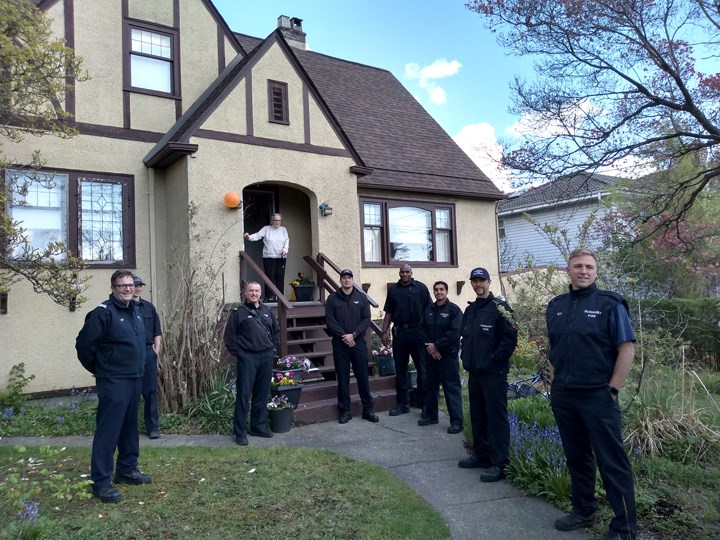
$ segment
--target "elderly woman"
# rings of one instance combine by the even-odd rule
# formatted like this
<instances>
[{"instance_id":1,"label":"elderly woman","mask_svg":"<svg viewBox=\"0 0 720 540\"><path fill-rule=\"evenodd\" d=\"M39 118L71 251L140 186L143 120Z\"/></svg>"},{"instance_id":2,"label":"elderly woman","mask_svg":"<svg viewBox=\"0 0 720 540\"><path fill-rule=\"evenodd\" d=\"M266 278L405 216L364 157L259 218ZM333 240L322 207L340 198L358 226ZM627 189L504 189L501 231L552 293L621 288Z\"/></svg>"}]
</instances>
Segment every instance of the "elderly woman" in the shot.
<instances>
[{"instance_id":1,"label":"elderly woman","mask_svg":"<svg viewBox=\"0 0 720 540\"><path fill-rule=\"evenodd\" d=\"M263 261L264 271L279 291L284 292L284 283L286 260L289 249L289 236L286 228L281 225L282 221L282 215L278 213L272 215L270 225L265 226L259 231L253 234L244 233L244 240L253 241L263 240ZM266 287L266 301L276 300L278 299L269 295Z\"/></svg>"}]
</instances>

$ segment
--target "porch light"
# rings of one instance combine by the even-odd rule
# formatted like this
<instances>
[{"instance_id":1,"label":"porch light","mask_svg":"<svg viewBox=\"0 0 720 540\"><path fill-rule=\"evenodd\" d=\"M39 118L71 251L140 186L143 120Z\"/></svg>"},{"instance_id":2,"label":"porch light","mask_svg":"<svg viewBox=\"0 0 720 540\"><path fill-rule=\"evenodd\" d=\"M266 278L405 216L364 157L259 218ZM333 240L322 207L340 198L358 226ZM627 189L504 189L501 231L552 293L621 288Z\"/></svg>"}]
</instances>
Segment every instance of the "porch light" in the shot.
<instances>
[{"instance_id":1,"label":"porch light","mask_svg":"<svg viewBox=\"0 0 720 540\"><path fill-rule=\"evenodd\" d=\"M224 197L224 203L228 208L233 209L239 209L242 205L242 200L240 196L237 192L227 192Z\"/></svg>"},{"instance_id":2,"label":"porch light","mask_svg":"<svg viewBox=\"0 0 720 540\"><path fill-rule=\"evenodd\" d=\"M323 202L319 207L322 216L328 216L332 215L333 211L333 208L329 206L327 202Z\"/></svg>"}]
</instances>

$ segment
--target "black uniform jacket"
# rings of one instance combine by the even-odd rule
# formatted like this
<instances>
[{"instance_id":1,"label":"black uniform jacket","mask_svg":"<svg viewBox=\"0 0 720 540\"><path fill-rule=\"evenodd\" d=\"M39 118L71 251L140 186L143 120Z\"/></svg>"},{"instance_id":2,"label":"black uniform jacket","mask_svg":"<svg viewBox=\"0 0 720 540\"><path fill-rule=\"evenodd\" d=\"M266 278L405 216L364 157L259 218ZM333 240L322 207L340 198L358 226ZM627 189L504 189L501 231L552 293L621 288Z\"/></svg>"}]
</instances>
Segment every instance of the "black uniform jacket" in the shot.
<instances>
[{"instance_id":1,"label":"black uniform jacket","mask_svg":"<svg viewBox=\"0 0 720 540\"><path fill-rule=\"evenodd\" d=\"M495 298L491 292L487 299L479 299L470 303L464 312L461 331L462 341L461 355L463 366L470 373L489 372L507 372L509 368L509 360L513 353L517 343L517 331L510 306L505 302Z\"/></svg>"},{"instance_id":2,"label":"black uniform jacket","mask_svg":"<svg viewBox=\"0 0 720 540\"><path fill-rule=\"evenodd\" d=\"M370 324L370 305L367 296L354 287L349 296L340 290L330 295L326 301L325 310L327 332L330 336L338 338L345 334L352 333L356 341L363 338Z\"/></svg>"},{"instance_id":3,"label":"black uniform jacket","mask_svg":"<svg viewBox=\"0 0 720 540\"><path fill-rule=\"evenodd\" d=\"M459 350L462 320L463 314L460 308L455 304L448 300L444 304L440 305L434 303L426 310L423 322L425 333L429 342L433 343L442 356L456 356Z\"/></svg>"},{"instance_id":4,"label":"black uniform jacket","mask_svg":"<svg viewBox=\"0 0 720 540\"><path fill-rule=\"evenodd\" d=\"M151 346L154 344L154 338L162 335L160 320L155 306L150 302L141 298L136 304L139 313L143 320L146 332L146 345Z\"/></svg>"},{"instance_id":5,"label":"black uniform jacket","mask_svg":"<svg viewBox=\"0 0 720 540\"><path fill-rule=\"evenodd\" d=\"M613 339L613 314L619 303L623 303L627 310L627 305L621 295L611 291L603 291L593 284L584 289L570 291L553 299L548 305L546 317L550 346L549 359L554 369L553 386L567 388L599 388L607 385L613 373L618 351Z\"/></svg>"},{"instance_id":6,"label":"black uniform jacket","mask_svg":"<svg viewBox=\"0 0 720 540\"><path fill-rule=\"evenodd\" d=\"M111 295L109 299L103 302L87 314L84 325L76 339L76 349L78 358L84 367L97 377L135 378L143 376L146 353L146 339L144 323L132 300L127 306Z\"/></svg>"},{"instance_id":7,"label":"black uniform jacket","mask_svg":"<svg viewBox=\"0 0 720 540\"><path fill-rule=\"evenodd\" d=\"M257 309L252 303L246 302L241 306L233 309L224 332L224 340L227 350L233 355L240 358L243 352L260 352L270 350L277 350L279 341L279 326L276 318L268 306L261 303Z\"/></svg>"}]
</instances>

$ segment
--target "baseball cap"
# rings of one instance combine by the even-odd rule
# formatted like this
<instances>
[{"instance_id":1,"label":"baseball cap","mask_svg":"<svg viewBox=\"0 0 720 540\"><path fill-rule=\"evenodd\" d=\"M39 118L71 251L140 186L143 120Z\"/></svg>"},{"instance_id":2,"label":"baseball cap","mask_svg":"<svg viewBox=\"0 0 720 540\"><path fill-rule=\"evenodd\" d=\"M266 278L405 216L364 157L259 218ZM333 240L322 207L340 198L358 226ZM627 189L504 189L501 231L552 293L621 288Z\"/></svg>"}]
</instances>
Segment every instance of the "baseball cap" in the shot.
<instances>
[{"instance_id":1,"label":"baseball cap","mask_svg":"<svg viewBox=\"0 0 720 540\"><path fill-rule=\"evenodd\" d=\"M490 276L488 272L485 268L479 267L477 267L472 270L470 274L470 279L477 278L488 280L490 280Z\"/></svg>"},{"instance_id":2,"label":"baseball cap","mask_svg":"<svg viewBox=\"0 0 720 540\"><path fill-rule=\"evenodd\" d=\"M138 276L134 276L134 285L137 286L144 286L145 284L142 279L142 278Z\"/></svg>"},{"instance_id":3,"label":"baseball cap","mask_svg":"<svg viewBox=\"0 0 720 540\"><path fill-rule=\"evenodd\" d=\"M346 268L340 271L340 277L347 276L354 277L353 274L353 273L350 269Z\"/></svg>"}]
</instances>

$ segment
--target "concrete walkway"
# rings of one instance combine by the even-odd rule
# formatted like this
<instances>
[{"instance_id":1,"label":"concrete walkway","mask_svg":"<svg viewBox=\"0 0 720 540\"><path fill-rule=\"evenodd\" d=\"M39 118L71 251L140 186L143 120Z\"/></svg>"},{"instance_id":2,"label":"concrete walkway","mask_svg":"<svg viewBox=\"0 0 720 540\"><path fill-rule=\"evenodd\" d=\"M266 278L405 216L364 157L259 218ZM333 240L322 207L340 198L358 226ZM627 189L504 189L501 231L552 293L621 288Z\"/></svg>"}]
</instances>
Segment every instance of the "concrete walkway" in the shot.
<instances>
[{"instance_id":1,"label":"concrete walkway","mask_svg":"<svg viewBox=\"0 0 720 540\"><path fill-rule=\"evenodd\" d=\"M527 496L506 481L488 484L480 482L481 469L460 469L457 465L458 460L466 456L462 434L452 435L445 433L450 421L441 413L440 424L423 427L416 425L419 418L418 409L411 409L411 413L391 418L386 412L379 415L381 421L375 425L357 417L344 426L334 422L295 427L285 434L277 434L271 439L248 437L251 446L285 446L329 449L352 458L378 464L388 469L430 503L441 515L450 528L453 538L457 540L503 539L516 540L587 539L587 534L579 531L561 533L553 528L553 521L564 514L542 499ZM234 438L217 435L189 436L175 435L164 435L155 441L141 435L141 447L204 446L234 445ZM92 437L63 437L59 438L17 437L0 439L0 446L16 445L90 446Z\"/></svg>"}]
</instances>

